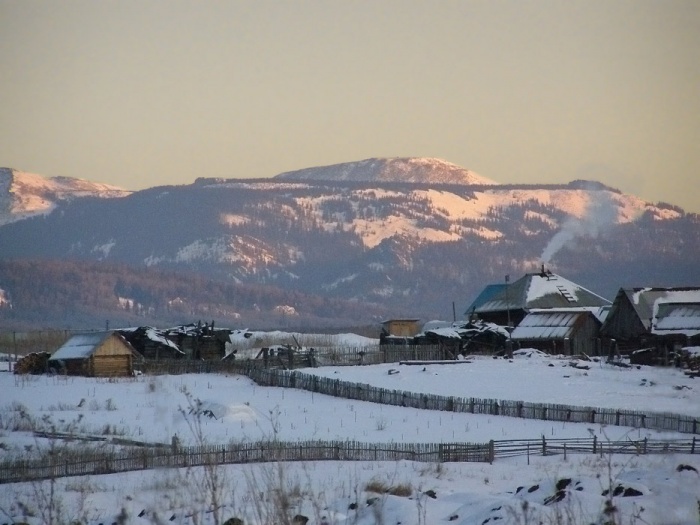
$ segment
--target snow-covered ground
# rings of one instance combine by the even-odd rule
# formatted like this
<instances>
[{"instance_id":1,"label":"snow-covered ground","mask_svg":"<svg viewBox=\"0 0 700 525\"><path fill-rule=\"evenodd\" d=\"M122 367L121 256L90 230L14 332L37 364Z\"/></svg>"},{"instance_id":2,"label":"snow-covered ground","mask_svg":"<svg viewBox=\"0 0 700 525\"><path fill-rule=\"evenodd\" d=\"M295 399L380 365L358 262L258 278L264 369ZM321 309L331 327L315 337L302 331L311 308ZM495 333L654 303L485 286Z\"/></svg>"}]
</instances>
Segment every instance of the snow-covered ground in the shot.
<instances>
[{"instance_id":1,"label":"snow-covered ground","mask_svg":"<svg viewBox=\"0 0 700 525\"><path fill-rule=\"evenodd\" d=\"M517 457L497 460L492 464L430 464L414 462L309 462L180 469L57 479L53 502L62 504L61 520L81 519L90 523L215 523L239 515L247 525L286 524L298 513L309 517L309 525L323 523L370 525L572 523L598 523L695 524L700 523L700 450L698 455L610 456L585 455ZM367 442L480 442L500 440L599 436L600 440L682 438L692 440L691 436L647 430L585 424L569 424L480 415L435 412L339 399L308 392L257 386L246 377L221 375L143 376L114 380L70 377L16 376L2 371L0 378L0 459L17 456L49 445L27 431L29 420L35 426L88 434L126 436L140 441L169 443L175 434L185 445L199 441L191 431L190 400L199 400L215 417L201 419L204 440L212 444L275 438L284 440L345 439ZM621 408L700 415L700 384L676 370L645 367L621 368L593 362L587 371L568 366L570 361L526 352L510 360L479 357L461 364L414 366L391 365L307 369L303 372L402 390L448 395ZM0 485L0 523L22 521L32 524L46 522L51 483ZM605 490L618 487L614 514L605 515ZM218 493L217 510L210 509L213 493Z\"/></svg>"}]
</instances>

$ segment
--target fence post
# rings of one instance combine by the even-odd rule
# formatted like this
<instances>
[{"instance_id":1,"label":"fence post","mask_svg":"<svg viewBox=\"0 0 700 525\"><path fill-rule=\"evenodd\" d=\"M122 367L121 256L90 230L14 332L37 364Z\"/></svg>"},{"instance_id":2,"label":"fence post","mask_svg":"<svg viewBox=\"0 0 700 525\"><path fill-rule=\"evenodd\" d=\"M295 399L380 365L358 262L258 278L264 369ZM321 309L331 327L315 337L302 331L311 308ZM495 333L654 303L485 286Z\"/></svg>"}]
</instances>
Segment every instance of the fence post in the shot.
<instances>
[{"instance_id":1,"label":"fence post","mask_svg":"<svg viewBox=\"0 0 700 525\"><path fill-rule=\"evenodd\" d=\"M489 443L489 454L488 452L489 459L489 463L492 464L495 458L495 444L494 440L490 440Z\"/></svg>"},{"instance_id":2,"label":"fence post","mask_svg":"<svg viewBox=\"0 0 700 525\"><path fill-rule=\"evenodd\" d=\"M648 439L646 436L643 441L643 454L646 454L647 452L647 443Z\"/></svg>"},{"instance_id":3,"label":"fence post","mask_svg":"<svg viewBox=\"0 0 700 525\"><path fill-rule=\"evenodd\" d=\"M616 411L616 421L615 425L618 426L619 426L620 420L620 410Z\"/></svg>"},{"instance_id":4,"label":"fence post","mask_svg":"<svg viewBox=\"0 0 700 525\"><path fill-rule=\"evenodd\" d=\"M593 438L593 454L596 454L597 450L597 436L594 435Z\"/></svg>"},{"instance_id":5,"label":"fence post","mask_svg":"<svg viewBox=\"0 0 700 525\"><path fill-rule=\"evenodd\" d=\"M544 435L542 435L542 455L545 456L546 456L546 440Z\"/></svg>"},{"instance_id":6,"label":"fence post","mask_svg":"<svg viewBox=\"0 0 700 525\"><path fill-rule=\"evenodd\" d=\"M590 419L590 423L595 423L595 420L596 410L591 410Z\"/></svg>"},{"instance_id":7,"label":"fence post","mask_svg":"<svg viewBox=\"0 0 700 525\"><path fill-rule=\"evenodd\" d=\"M691 449L691 454L694 454L695 452L696 437L694 436L692 440Z\"/></svg>"},{"instance_id":8,"label":"fence post","mask_svg":"<svg viewBox=\"0 0 700 525\"><path fill-rule=\"evenodd\" d=\"M518 418L522 418L523 406L523 402L518 402L517 405L517 416Z\"/></svg>"}]
</instances>

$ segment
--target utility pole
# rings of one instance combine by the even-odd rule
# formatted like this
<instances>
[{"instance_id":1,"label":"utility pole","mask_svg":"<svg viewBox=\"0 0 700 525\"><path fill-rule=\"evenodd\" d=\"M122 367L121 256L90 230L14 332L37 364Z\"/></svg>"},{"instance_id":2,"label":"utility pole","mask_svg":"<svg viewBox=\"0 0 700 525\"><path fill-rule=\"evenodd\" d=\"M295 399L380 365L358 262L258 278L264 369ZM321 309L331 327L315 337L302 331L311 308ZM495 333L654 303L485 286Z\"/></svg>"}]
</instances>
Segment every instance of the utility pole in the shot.
<instances>
[{"instance_id":1,"label":"utility pole","mask_svg":"<svg viewBox=\"0 0 700 525\"><path fill-rule=\"evenodd\" d=\"M513 358L512 334L512 330L510 312L509 293L509 288L510 276L506 274L505 279L505 296L506 300L507 322L508 339L506 345L506 349L508 358Z\"/></svg>"}]
</instances>

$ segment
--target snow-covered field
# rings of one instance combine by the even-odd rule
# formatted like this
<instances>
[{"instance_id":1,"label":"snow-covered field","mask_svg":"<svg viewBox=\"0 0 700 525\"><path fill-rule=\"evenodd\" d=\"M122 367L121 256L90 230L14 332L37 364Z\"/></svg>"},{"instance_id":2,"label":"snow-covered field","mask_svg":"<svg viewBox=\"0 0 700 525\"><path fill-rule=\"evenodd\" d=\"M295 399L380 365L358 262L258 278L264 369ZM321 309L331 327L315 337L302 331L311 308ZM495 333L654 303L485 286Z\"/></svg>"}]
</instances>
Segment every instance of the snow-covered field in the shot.
<instances>
[{"instance_id":1,"label":"snow-covered field","mask_svg":"<svg viewBox=\"0 0 700 525\"><path fill-rule=\"evenodd\" d=\"M0 523L48 521L47 507L61 511L56 523L78 519L91 523L217 523L237 515L249 524L286 524L298 513L309 517L309 525L323 523L370 525L572 523L700 524L700 450L698 455L608 456L584 455L515 457L488 464L430 464L414 462L319 462L242 465L143 472L57 479L51 496L51 482L0 485ZM601 440L693 438L687 435L599 425L558 423L491 416L427 411L339 399L308 392L257 386L246 377L221 375L143 376L114 380L75 377L21 376L0 372L0 460L52 445L28 432L30 426L69 431L84 435L119 436L146 442L170 443L175 434L185 445L201 441L191 430L190 401L197 400L216 417L201 418L204 441L212 444L275 438L284 440L347 439L368 442L484 442L489 440L554 438L598 436ZM621 368L594 362L587 371L569 366L569 361L526 352L511 360L476 357L469 363L417 366L390 365L307 369L303 372L396 389L437 394L671 412L700 416L700 384L676 370L645 367ZM604 490L621 486L613 500L616 511L606 515Z\"/></svg>"}]
</instances>

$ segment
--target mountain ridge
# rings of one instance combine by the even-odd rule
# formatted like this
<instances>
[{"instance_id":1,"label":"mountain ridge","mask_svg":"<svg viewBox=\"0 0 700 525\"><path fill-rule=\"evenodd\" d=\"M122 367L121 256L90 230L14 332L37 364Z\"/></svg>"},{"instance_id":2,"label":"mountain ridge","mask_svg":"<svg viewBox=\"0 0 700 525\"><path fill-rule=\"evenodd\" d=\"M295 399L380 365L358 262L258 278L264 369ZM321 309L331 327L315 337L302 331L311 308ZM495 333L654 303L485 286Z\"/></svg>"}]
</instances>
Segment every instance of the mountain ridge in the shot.
<instances>
[{"instance_id":1,"label":"mountain ridge","mask_svg":"<svg viewBox=\"0 0 700 525\"><path fill-rule=\"evenodd\" d=\"M543 262L554 271L610 299L620 286L672 286L700 284L692 262L700 259L700 217L668 204L653 204L595 181L573 181L567 184L487 185L389 181L271 179L198 179L190 185L153 187L116 198L73 198L55 202L55 211L38 217L28 217L0 226L0 260L79 260L187 272L227 283L274 287L305 298L256 310L253 303L222 309L242 315L230 319L237 324L269 314L270 319L280 319L278 311L303 313L284 317L288 322L303 323L306 318L340 324L344 319L340 309L311 311L301 307L316 297L372 305L398 316L451 318L451 303L458 301L464 308L485 284L502 281L503 276L537 270ZM202 301L160 291L152 308L167 313L171 301ZM115 306L145 302L116 290L101 290ZM8 302L22 291L0 282ZM73 308L68 298L64 308Z\"/></svg>"},{"instance_id":2,"label":"mountain ridge","mask_svg":"<svg viewBox=\"0 0 700 525\"><path fill-rule=\"evenodd\" d=\"M87 180L63 176L47 177L10 168L0 168L0 225L18 220L38 214L50 213L54 208L57 202L86 197L112 198L126 196L132 192L108 184L92 182Z\"/></svg>"},{"instance_id":3,"label":"mountain ridge","mask_svg":"<svg viewBox=\"0 0 700 525\"><path fill-rule=\"evenodd\" d=\"M413 182L435 184L495 185L499 183L443 159L424 157L395 157L385 158L376 157L362 160L308 168L276 174L275 179L286 180L306 181L310 180L384 182Z\"/></svg>"}]
</instances>

